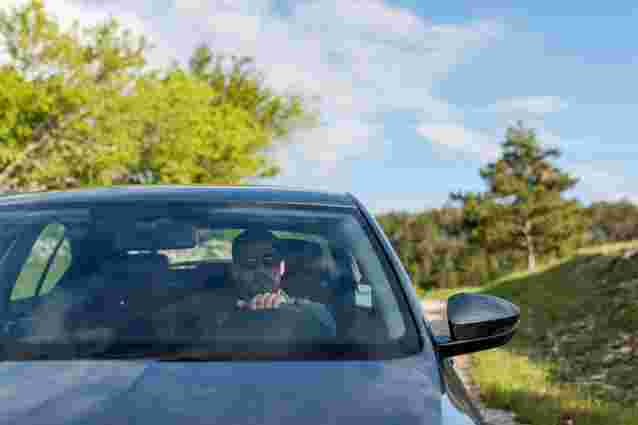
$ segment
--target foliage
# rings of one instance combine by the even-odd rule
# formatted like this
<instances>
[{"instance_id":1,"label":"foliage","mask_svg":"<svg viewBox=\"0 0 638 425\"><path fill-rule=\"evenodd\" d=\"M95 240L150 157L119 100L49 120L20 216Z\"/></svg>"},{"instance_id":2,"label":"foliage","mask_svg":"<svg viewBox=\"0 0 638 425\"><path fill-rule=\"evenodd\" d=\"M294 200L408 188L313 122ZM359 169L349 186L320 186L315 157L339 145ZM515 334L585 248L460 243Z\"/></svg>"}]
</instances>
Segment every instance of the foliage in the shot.
<instances>
[{"instance_id":1,"label":"foliage","mask_svg":"<svg viewBox=\"0 0 638 425\"><path fill-rule=\"evenodd\" d=\"M481 292L509 299L521 308L521 320L517 333L509 344L498 350L491 350L475 355L475 377L482 390L482 399L491 407L507 408L515 411L525 423L542 424L554 421L562 413L570 413L578 424L635 423L638 381L636 357L638 346L635 330L638 323L638 313L634 301L638 293L638 257L633 255L637 241L619 250L618 245L602 246L579 251L578 255L532 273L519 273L485 286Z\"/></svg>"},{"instance_id":2,"label":"foliage","mask_svg":"<svg viewBox=\"0 0 638 425\"><path fill-rule=\"evenodd\" d=\"M233 61L230 68L222 66L223 58L202 47L196 50L189 69L152 70L147 66L146 57L150 47L143 37L135 37L113 19L91 27L82 27L77 22L70 28L64 28L45 10L43 0L32 0L24 6L0 12L0 50L6 51L10 60L0 68L0 187L6 190L60 189L90 185L108 185L116 183L238 183L248 177L271 176L280 171L269 154L278 141L286 136L296 124L308 117L299 96L276 95L263 83L246 57Z\"/></svg>"},{"instance_id":3,"label":"foliage","mask_svg":"<svg viewBox=\"0 0 638 425\"><path fill-rule=\"evenodd\" d=\"M459 208L446 207L416 213L394 212L379 215L377 219L390 239L402 262L410 274L413 282L419 291L431 297L437 293L448 294L455 290L471 290L511 271L525 266L524 259L514 257L508 252L489 252L480 245L480 241L471 237L472 222L467 223L471 218L467 212ZM635 242L611 243L626 240L627 230L634 228L625 223L633 223L632 213L638 209L626 200L619 203L596 203L587 209L587 217L593 217L586 232L598 236L590 239L587 248L581 248L574 252L583 255L625 249L636 249ZM559 258L544 258L542 263L551 263ZM638 240L638 234L634 239Z\"/></svg>"},{"instance_id":4,"label":"foliage","mask_svg":"<svg viewBox=\"0 0 638 425\"><path fill-rule=\"evenodd\" d=\"M592 204L588 209L592 220L591 239L593 243L617 242L638 239L638 206L627 200L622 200L617 202L597 202Z\"/></svg>"},{"instance_id":5,"label":"foliage","mask_svg":"<svg viewBox=\"0 0 638 425\"><path fill-rule=\"evenodd\" d=\"M464 226L463 211L458 208L444 207L415 214L396 212L381 215L377 218L411 276L413 283L422 290L428 290L432 288L453 288L461 286L476 286L507 271L507 264L494 256L489 256L486 250L470 242Z\"/></svg>"},{"instance_id":6,"label":"foliage","mask_svg":"<svg viewBox=\"0 0 638 425\"><path fill-rule=\"evenodd\" d=\"M627 202L615 204L601 203L585 209L578 201L564 199L564 193L573 188L579 181L551 163L560 156L559 150L544 148L537 139L535 132L520 124L508 129L500 157L479 171L488 189L483 193L459 192L451 194L452 201L461 204L448 204L442 208L414 214L394 212L378 216L379 221L388 235L417 287L422 290L479 286L490 280L522 267L533 268L539 263L544 264L567 256L586 243L621 240L631 237L638 228L638 208Z\"/></svg>"},{"instance_id":7,"label":"foliage","mask_svg":"<svg viewBox=\"0 0 638 425\"><path fill-rule=\"evenodd\" d=\"M199 45L188 63L191 74L206 82L220 95L215 102L231 104L249 112L252 119L268 132L270 136L282 137L288 134L292 125L308 124L313 125L316 117L304 113L303 100L300 95L293 95L287 98L275 94L265 84L264 79L255 69L254 59L247 57L228 57L214 53L207 45Z\"/></svg>"},{"instance_id":8,"label":"foliage","mask_svg":"<svg viewBox=\"0 0 638 425\"><path fill-rule=\"evenodd\" d=\"M471 239L487 249L489 253L510 252L517 254L517 259L526 258L529 270L535 269L538 257L560 257L582 244L586 225L584 210L577 201L564 199L563 194L575 186L579 181L552 164L550 160L558 158L561 153L556 149L543 147L537 139L535 132L520 124L507 130L506 139L501 145L502 151L500 157L480 170L480 174L487 186L487 191L482 193L453 193L451 198L462 203L465 214L465 223L471 230Z\"/></svg>"}]
</instances>

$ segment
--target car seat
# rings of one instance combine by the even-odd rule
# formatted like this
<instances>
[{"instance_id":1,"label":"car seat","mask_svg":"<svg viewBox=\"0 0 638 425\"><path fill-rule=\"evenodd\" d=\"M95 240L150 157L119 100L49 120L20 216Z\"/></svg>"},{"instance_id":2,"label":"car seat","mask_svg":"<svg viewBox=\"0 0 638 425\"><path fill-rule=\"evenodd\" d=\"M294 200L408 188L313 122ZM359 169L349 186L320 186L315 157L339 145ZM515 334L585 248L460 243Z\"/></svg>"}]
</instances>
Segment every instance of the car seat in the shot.
<instances>
[{"instance_id":1,"label":"car seat","mask_svg":"<svg viewBox=\"0 0 638 425\"><path fill-rule=\"evenodd\" d=\"M105 324L110 322L115 323L118 315L126 322L125 334L148 337L153 332L148 326L137 320L129 321L132 317L142 317L149 314L159 305L165 303L170 296L167 286L163 284L167 277L169 268L169 263L166 256L154 253L146 253L131 255L122 255L110 258L101 265L100 272L101 288L94 290L97 296L93 307L94 311L98 311L104 316Z\"/></svg>"},{"instance_id":2,"label":"car seat","mask_svg":"<svg viewBox=\"0 0 638 425\"><path fill-rule=\"evenodd\" d=\"M286 271L281 285L285 292L293 297L300 298L306 298L310 300L324 304L331 304L334 300L334 293L327 270L324 266L324 258L321 247L318 243L310 241L302 240L285 239L280 241L279 248L283 255L286 262Z\"/></svg>"}]
</instances>

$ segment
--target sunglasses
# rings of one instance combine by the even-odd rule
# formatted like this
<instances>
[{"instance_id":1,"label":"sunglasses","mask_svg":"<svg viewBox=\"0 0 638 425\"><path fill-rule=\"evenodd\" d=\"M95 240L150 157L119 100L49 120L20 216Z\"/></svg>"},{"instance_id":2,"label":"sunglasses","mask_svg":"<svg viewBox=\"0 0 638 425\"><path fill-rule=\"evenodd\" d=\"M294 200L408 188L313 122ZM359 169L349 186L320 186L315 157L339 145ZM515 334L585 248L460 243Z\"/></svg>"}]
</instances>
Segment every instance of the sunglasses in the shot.
<instances>
[{"instance_id":1,"label":"sunglasses","mask_svg":"<svg viewBox=\"0 0 638 425\"><path fill-rule=\"evenodd\" d=\"M239 261L240 266L247 269L253 270L257 268L260 263L265 267L273 267L277 265L282 261L281 257L276 254L272 253L267 253L260 257L256 256L249 256L241 258Z\"/></svg>"}]
</instances>

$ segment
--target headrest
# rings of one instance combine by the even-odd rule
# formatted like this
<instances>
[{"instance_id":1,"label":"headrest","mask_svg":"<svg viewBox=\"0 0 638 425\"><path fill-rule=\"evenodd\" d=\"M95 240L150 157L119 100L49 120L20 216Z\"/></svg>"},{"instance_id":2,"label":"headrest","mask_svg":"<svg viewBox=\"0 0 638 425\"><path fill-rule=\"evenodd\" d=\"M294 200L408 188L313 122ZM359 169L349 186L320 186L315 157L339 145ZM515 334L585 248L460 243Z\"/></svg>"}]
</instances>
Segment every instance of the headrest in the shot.
<instances>
[{"instance_id":1,"label":"headrest","mask_svg":"<svg viewBox=\"0 0 638 425\"><path fill-rule=\"evenodd\" d=\"M137 274L162 273L168 270L169 264L167 257L160 254L136 254L134 255L124 255L113 258L106 261L102 264L101 269L103 274L128 274L126 275Z\"/></svg>"},{"instance_id":2,"label":"headrest","mask_svg":"<svg viewBox=\"0 0 638 425\"><path fill-rule=\"evenodd\" d=\"M351 252L341 247L335 247L333 251L337 274L343 279L349 283L356 284L360 282L362 278L362 275L356 260Z\"/></svg>"},{"instance_id":3,"label":"headrest","mask_svg":"<svg viewBox=\"0 0 638 425\"><path fill-rule=\"evenodd\" d=\"M278 249L283 256L286 262L286 269L291 273L295 273L303 270L306 271L312 269L317 262L322 259L323 255L321 247L318 243L304 240L287 239L283 239L278 242Z\"/></svg>"},{"instance_id":4,"label":"headrest","mask_svg":"<svg viewBox=\"0 0 638 425\"><path fill-rule=\"evenodd\" d=\"M309 257L320 258L322 255L321 247L318 243L310 241L293 239L281 239L277 245L281 253L286 257Z\"/></svg>"},{"instance_id":5,"label":"headrest","mask_svg":"<svg viewBox=\"0 0 638 425\"><path fill-rule=\"evenodd\" d=\"M194 227L187 223L164 221L156 221L147 223L139 222L117 224L117 230L111 230L114 248L118 251L152 251L164 249L190 249L197 245L196 231Z\"/></svg>"}]
</instances>

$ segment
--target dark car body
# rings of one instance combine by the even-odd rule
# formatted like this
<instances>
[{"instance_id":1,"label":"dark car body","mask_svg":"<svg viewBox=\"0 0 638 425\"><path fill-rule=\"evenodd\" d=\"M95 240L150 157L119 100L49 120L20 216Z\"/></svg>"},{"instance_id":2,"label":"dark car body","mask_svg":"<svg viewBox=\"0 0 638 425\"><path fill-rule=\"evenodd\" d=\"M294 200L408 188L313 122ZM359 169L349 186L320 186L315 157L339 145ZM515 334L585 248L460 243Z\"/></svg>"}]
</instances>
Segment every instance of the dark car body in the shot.
<instances>
[{"instance_id":1,"label":"dark car body","mask_svg":"<svg viewBox=\"0 0 638 425\"><path fill-rule=\"evenodd\" d=\"M420 348L418 353L398 358L332 361L309 360L245 361L220 360L206 361L163 361L156 359L108 360L11 360L0 362L0 423L25 425L46 424L108 424L131 423L161 425L186 424L356 424L415 424L466 425L483 423L480 413L469 397L450 361L439 353L436 340L407 274L375 219L353 195L266 187L229 187L167 186L163 187L133 187L12 195L0 198L0 211L7 208L34 211L46 207L68 207L79 204L208 201L229 205L264 205L324 206L357 210L365 218L399 282L418 334Z\"/></svg>"}]
</instances>

